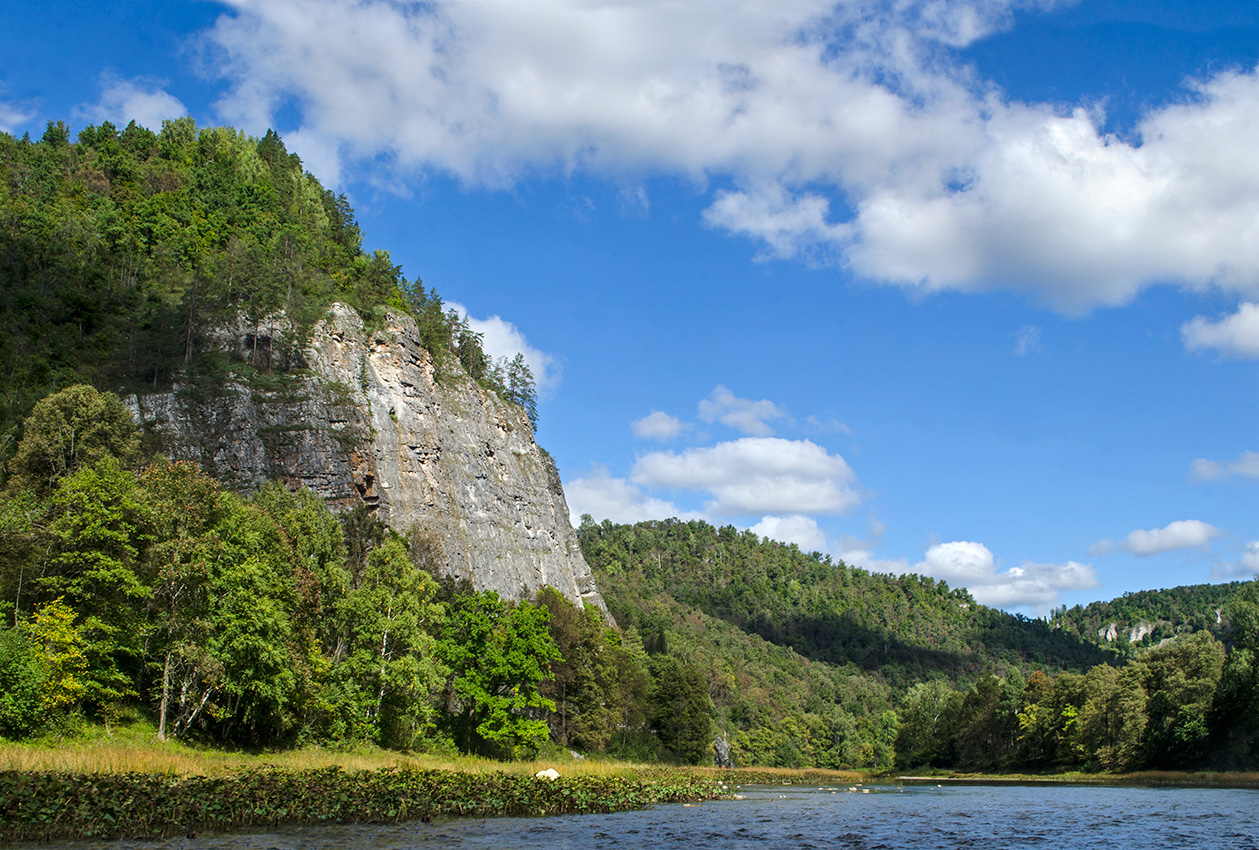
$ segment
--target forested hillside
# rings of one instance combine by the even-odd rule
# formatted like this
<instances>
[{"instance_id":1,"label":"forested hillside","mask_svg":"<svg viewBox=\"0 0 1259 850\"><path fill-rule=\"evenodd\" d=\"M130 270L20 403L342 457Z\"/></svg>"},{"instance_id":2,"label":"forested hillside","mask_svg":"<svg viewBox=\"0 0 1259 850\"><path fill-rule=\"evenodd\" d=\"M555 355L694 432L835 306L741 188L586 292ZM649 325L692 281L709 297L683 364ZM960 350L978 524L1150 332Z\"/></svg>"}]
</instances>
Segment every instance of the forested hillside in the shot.
<instances>
[{"instance_id":1,"label":"forested hillside","mask_svg":"<svg viewBox=\"0 0 1259 850\"><path fill-rule=\"evenodd\" d=\"M1049 622L1055 628L1116 650L1127 655L1141 652L1177 635L1206 630L1218 635L1229 628L1223 616L1231 601L1247 583L1232 583L1192 585L1167 589L1135 591L1115 599L1056 609L1050 615Z\"/></svg>"},{"instance_id":2,"label":"forested hillside","mask_svg":"<svg viewBox=\"0 0 1259 850\"><path fill-rule=\"evenodd\" d=\"M1044 621L1012 615L976 603L966 590L919 575L887 576L832 562L828 556L804 553L795 546L762 539L754 533L727 526L719 529L700 521L684 522L671 520L626 526L583 524L578 531L583 550L611 599L618 621L637 621L642 603L664 592L683 603L814 660L878 674L899 689L935 674L969 681L988 668L1031 667L1049 669L1083 669L1116 658L1113 653L1048 626ZM642 624L645 637L658 626Z\"/></svg>"},{"instance_id":3,"label":"forested hillside","mask_svg":"<svg viewBox=\"0 0 1259 850\"><path fill-rule=\"evenodd\" d=\"M706 670L719 723L731 738L736 757L759 763L1008 769L1184 767L1207 764L1231 767L1259 764L1259 674L1254 661L1259 644L1259 588L1254 581L1225 588L1220 626L1157 647L1124 667L1124 656L1053 622L1022 618L978 605L966 592L925 577L874 574L737 529L676 520L620 525L583 520L578 537L617 622L637 627L648 650L684 657Z\"/></svg>"}]
</instances>

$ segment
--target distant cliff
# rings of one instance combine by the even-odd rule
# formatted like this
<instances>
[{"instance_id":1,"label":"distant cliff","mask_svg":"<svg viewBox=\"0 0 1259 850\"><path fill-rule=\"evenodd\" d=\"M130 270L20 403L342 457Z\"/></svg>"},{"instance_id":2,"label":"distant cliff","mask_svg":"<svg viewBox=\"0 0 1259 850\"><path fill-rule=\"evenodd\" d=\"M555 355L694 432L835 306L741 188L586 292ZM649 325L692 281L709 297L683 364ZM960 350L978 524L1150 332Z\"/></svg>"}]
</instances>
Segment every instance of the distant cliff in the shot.
<instances>
[{"instance_id":1,"label":"distant cliff","mask_svg":"<svg viewBox=\"0 0 1259 850\"><path fill-rule=\"evenodd\" d=\"M522 598L549 584L575 602L606 608L578 546L557 472L550 457L536 444L526 412L475 383L452 357L439 364L421 344L415 320L397 310L378 308L369 327L351 307L337 303L315 327L303 357L305 369L247 381L229 378L212 390L201 386L130 397L129 405L157 448L173 458L197 460L212 476L237 489L253 489L269 479L310 488L339 510L364 502L386 523L401 533L419 529L440 541L446 572L509 598ZM290 328L281 320L235 327L219 341L257 362L259 352L274 349Z\"/></svg>"}]
</instances>

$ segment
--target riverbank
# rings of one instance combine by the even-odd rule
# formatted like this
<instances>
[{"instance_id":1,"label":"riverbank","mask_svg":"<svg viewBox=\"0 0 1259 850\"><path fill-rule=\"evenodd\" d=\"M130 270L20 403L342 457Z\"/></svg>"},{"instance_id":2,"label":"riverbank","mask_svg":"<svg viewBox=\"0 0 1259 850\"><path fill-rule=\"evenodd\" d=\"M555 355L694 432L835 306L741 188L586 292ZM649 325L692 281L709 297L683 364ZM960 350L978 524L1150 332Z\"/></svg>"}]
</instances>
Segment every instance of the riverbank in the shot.
<instances>
[{"instance_id":1,"label":"riverbank","mask_svg":"<svg viewBox=\"0 0 1259 850\"><path fill-rule=\"evenodd\" d=\"M283 824L390 822L446 816L520 816L610 812L644 808L661 803L694 802L729 796L728 785L710 776L682 771L655 771L642 775L572 775L553 780L504 771L482 773L404 768L347 771L337 767L309 769L263 768L216 776L127 773L0 772L0 842L84 838L151 838L267 828Z\"/></svg>"},{"instance_id":2,"label":"riverbank","mask_svg":"<svg viewBox=\"0 0 1259 850\"><path fill-rule=\"evenodd\" d=\"M1208 788L1212 787L1254 789L1259 788L1259 772L1166 771L1145 771L1126 773L1097 773L1067 772L1047 774L985 774L942 771L912 774L885 774L875 781L911 784L985 784L1052 785L1065 784L1191 787Z\"/></svg>"}]
</instances>

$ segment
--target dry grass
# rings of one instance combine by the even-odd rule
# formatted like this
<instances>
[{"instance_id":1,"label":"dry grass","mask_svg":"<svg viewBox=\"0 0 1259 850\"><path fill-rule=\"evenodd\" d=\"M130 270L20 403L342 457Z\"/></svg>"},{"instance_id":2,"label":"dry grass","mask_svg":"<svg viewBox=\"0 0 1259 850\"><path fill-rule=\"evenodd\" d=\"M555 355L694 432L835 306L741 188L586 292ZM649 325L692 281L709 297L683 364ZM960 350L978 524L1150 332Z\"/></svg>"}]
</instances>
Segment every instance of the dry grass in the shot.
<instances>
[{"instance_id":1,"label":"dry grass","mask_svg":"<svg viewBox=\"0 0 1259 850\"><path fill-rule=\"evenodd\" d=\"M48 740L20 743L0 742L0 771L50 771L76 773L144 773L180 776L201 775L212 776L265 767L300 770L337 766L347 771L374 770L392 767L451 770L477 774L500 772L531 774L546 768L554 768L562 774L604 776L650 770L651 766L593 759L542 760L534 762L505 763L477 757L399 753L364 745L350 750L333 750L314 747L263 753L233 752L190 746L176 741L158 742L153 731L142 726L120 729L108 735L102 733L69 740Z\"/></svg>"}]
</instances>

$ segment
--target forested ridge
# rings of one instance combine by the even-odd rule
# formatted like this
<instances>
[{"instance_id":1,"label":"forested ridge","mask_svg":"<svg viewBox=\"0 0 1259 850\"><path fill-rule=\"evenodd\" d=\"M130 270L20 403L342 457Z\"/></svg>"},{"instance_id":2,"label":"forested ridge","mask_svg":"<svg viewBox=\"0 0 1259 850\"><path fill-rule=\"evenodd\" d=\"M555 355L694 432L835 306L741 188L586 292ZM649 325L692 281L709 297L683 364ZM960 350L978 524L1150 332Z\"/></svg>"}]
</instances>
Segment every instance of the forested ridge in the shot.
<instances>
[{"instance_id":1,"label":"forested ridge","mask_svg":"<svg viewBox=\"0 0 1259 850\"><path fill-rule=\"evenodd\" d=\"M224 381L267 382L302 373L304 337L335 300L352 305L370 323L389 308L412 314L440 372L470 377L535 416L533 380L522 360L493 362L468 324L380 251L367 254L347 200L324 189L273 132L258 140L228 128L199 128L186 117L160 128L87 126L73 140L65 124L50 124L41 140L0 138L0 736L57 738L88 724L150 723L155 735L216 746L273 747L366 741L393 748L472 752L505 759L570 749L650 760L826 767L1130 768L1259 765L1259 591L1254 584L1145 593L1030 620L978 605L968 593L927 577L879 575L728 527L672 520L627 526L582 521L579 539L618 626L548 590L514 603L444 579L442 545L419 528L399 535L363 509L335 515L312 493L270 484L253 493L232 492L193 464L152 455L118 396L156 388L208 393ZM1128 617L1153 624L1138 647L1097 640L1096 629ZM223 344L217 328L255 327L251 349ZM297 333L263 342L260 324L281 314Z\"/></svg>"},{"instance_id":2,"label":"forested ridge","mask_svg":"<svg viewBox=\"0 0 1259 850\"><path fill-rule=\"evenodd\" d=\"M637 627L647 648L679 655L707 670L719 723L738 758L783 765L953 767L984 770L1081 768L1110 770L1206 766L1234 768L1259 764L1259 584L1251 582L1144 593L1090 606L1092 614L1134 610L1155 621L1182 621L1177 638L1121 651L1081 637L1061 610L1047 621L1015 616L977 604L966 591L924 576L875 574L731 527L673 520L617 525L585 518L578 532L583 549L617 622ZM1208 624L1182 615L1206 604L1213 613Z\"/></svg>"},{"instance_id":3,"label":"forested ridge","mask_svg":"<svg viewBox=\"0 0 1259 850\"><path fill-rule=\"evenodd\" d=\"M1233 598L1248 583L1235 581L1230 583L1190 585L1166 589L1154 589L1129 592L1116 599L1054 609L1048 619L1053 627L1114 649L1126 655L1138 654L1177 635L1207 630L1218 635L1228 629L1223 616Z\"/></svg>"}]
</instances>

